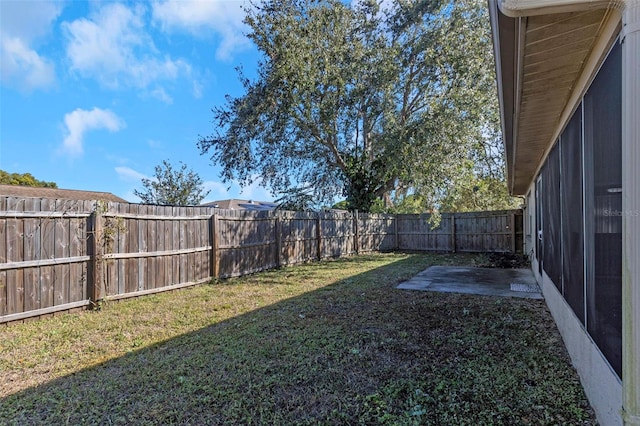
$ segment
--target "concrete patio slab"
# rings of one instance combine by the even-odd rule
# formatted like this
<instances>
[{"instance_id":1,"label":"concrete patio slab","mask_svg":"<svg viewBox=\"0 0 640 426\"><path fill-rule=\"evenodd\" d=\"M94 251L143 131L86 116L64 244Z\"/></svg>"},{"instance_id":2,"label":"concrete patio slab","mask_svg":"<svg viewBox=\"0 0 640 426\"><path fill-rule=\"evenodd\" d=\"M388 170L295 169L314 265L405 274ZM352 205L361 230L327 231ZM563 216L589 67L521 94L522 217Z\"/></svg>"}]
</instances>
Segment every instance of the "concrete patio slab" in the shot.
<instances>
[{"instance_id":1,"label":"concrete patio slab","mask_svg":"<svg viewBox=\"0 0 640 426\"><path fill-rule=\"evenodd\" d=\"M401 283L396 287L399 289L459 293L496 296L542 299L543 297L530 269L510 269L467 267L439 266L432 266L407 281Z\"/></svg>"}]
</instances>

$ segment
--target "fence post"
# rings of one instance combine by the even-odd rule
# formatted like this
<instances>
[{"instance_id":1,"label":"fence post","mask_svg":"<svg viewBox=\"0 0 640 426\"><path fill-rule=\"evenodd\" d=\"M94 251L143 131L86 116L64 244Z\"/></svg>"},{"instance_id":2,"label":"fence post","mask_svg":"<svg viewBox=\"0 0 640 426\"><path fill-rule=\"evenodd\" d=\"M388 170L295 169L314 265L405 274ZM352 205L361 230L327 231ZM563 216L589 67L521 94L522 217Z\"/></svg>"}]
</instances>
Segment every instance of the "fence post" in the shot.
<instances>
[{"instance_id":1,"label":"fence post","mask_svg":"<svg viewBox=\"0 0 640 426\"><path fill-rule=\"evenodd\" d=\"M281 261L282 243L282 225L280 216L279 212L276 212L275 225L275 229L276 255L275 253L276 259L276 267L281 267L282 259Z\"/></svg>"},{"instance_id":2,"label":"fence post","mask_svg":"<svg viewBox=\"0 0 640 426\"><path fill-rule=\"evenodd\" d=\"M318 260L322 260L322 241L321 220L321 212L317 212L317 221L316 226L317 230L316 235L317 233L317 248Z\"/></svg>"},{"instance_id":3,"label":"fence post","mask_svg":"<svg viewBox=\"0 0 640 426\"><path fill-rule=\"evenodd\" d=\"M213 279L217 279L219 276L219 234L219 230L218 215L213 213L210 220L211 238L212 245L211 254L210 264L211 262L211 275Z\"/></svg>"},{"instance_id":4,"label":"fence post","mask_svg":"<svg viewBox=\"0 0 640 426\"><path fill-rule=\"evenodd\" d=\"M353 214L354 226L354 249L356 254L360 253L359 232L358 216L358 212L356 209Z\"/></svg>"},{"instance_id":5,"label":"fence post","mask_svg":"<svg viewBox=\"0 0 640 426\"><path fill-rule=\"evenodd\" d=\"M455 253L457 248L456 247L456 228L455 217L455 213L452 213L451 220L451 238L452 252Z\"/></svg>"},{"instance_id":6,"label":"fence post","mask_svg":"<svg viewBox=\"0 0 640 426\"><path fill-rule=\"evenodd\" d=\"M89 270L86 283L87 287L87 296L90 301L94 303L101 299L100 291L102 283L102 261L101 244L100 244L102 229L101 216L98 210L94 210L89 217L88 237L90 253Z\"/></svg>"}]
</instances>

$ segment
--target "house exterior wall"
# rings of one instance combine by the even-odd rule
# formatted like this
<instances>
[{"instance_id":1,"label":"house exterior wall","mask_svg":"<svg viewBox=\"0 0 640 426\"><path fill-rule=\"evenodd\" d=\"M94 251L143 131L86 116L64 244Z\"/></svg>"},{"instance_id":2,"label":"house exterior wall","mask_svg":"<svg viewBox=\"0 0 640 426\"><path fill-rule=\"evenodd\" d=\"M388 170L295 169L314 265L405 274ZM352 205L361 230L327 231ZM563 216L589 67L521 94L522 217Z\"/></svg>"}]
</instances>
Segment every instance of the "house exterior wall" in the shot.
<instances>
[{"instance_id":1,"label":"house exterior wall","mask_svg":"<svg viewBox=\"0 0 640 426\"><path fill-rule=\"evenodd\" d=\"M520 195L529 187L525 214L525 251L531 255L532 267L584 386L585 390L601 424L640 426L640 166L640 17L640 0L594 1L590 0L488 0L492 17L503 130L507 155L517 149L532 155L512 159L509 179L518 174L521 180L509 187ZM523 73L519 64L533 57L532 53L561 45L566 57L575 53L579 59L579 74L570 80L570 95L563 103L562 114L546 114L544 109L524 117L518 114L527 105L521 98L521 90L540 80L540 75ZM557 158L547 162L548 155L557 156L556 141L574 137L563 133L572 125L575 110L582 111L582 173L577 164L562 162L575 155L575 143L565 153L560 145L560 167L570 171L564 175L582 176L582 181L565 182L561 170L559 187L545 193L544 178L552 182L557 176ZM587 15L597 9L607 11L593 15L603 17L597 31L592 33L587 56L582 56L572 42L562 43L570 27L554 24ZM617 49L616 87L599 84L593 87L611 46ZM550 84L545 91L536 85L537 100L545 106L547 101L560 99L559 83ZM550 37L527 44L530 22L533 35L542 24ZM552 208L556 207L560 190L560 226ZM578 217L582 222L574 221L576 209L564 207L580 203ZM557 267L557 242L560 241L561 273ZM575 182L582 187L582 197L575 197ZM514 123L511 127L508 121L513 115ZM616 100L608 95L618 93ZM545 251L548 243L553 247Z\"/></svg>"},{"instance_id":2,"label":"house exterior wall","mask_svg":"<svg viewBox=\"0 0 640 426\"><path fill-rule=\"evenodd\" d=\"M623 390L621 380L613 370L595 343L558 289L557 283L553 282L543 269L540 273L540 264L531 245L531 264L534 275L541 289L547 305L557 326L574 367L577 371L584 389L601 425L623 425L621 414L623 400ZM531 211L532 225L535 234L535 183L531 184L530 195L527 199L527 211Z\"/></svg>"},{"instance_id":3,"label":"house exterior wall","mask_svg":"<svg viewBox=\"0 0 640 426\"><path fill-rule=\"evenodd\" d=\"M622 179L624 189L622 203L623 250L622 281L623 319L622 325L623 353L623 417L626 425L640 426L640 166L640 104L640 0L627 0L623 6L622 28L623 50L623 79L622 84L623 96L622 137L623 141L622 152Z\"/></svg>"},{"instance_id":4,"label":"house exterior wall","mask_svg":"<svg viewBox=\"0 0 640 426\"><path fill-rule=\"evenodd\" d=\"M636 353L627 346L621 351L621 318L623 314L620 292L622 287L621 265L611 267L607 262L622 263L622 247L635 235L628 229L638 230L638 217L624 212L635 212L634 208L621 205L621 194L616 194L620 189L637 188L638 176L620 178L621 170L634 173L637 167L624 166L621 156L611 154L617 144L610 145L612 138L618 138L618 150L622 144L628 155L637 160L637 141L621 136L620 111L612 113L612 105L620 105L622 94L620 70L622 43L622 37L613 44L612 51L598 70L584 70L594 74L594 78L581 96L577 97L578 105L572 107L576 112L556 129L559 138L540 164L541 171L530 185L526 211L529 224L534 230L526 248L528 253L532 253L532 268L586 392L601 425L637 425L637 416L628 413L638 401L633 388L623 386L637 378L637 373L630 372L637 367ZM571 193L564 193L563 180L568 174L557 169L564 167L564 145L560 145L575 116L581 120L580 141L583 153L582 192L582 217L576 217L575 210L568 215L566 211L572 204ZM572 263L566 258L567 242L560 236L567 233L567 222L584 221L583 244L581 262ZM567 268L579 268L578 281L585 284L577 298L568 294ZM600 76L608 73L607 82L618 82L612 86L596 85ZM537 247L535 243L540 226L536 221L536 215L542 224L543 240ZM612 278L602 274L602 258L608 258L604 268L613 272ZM627 316L638 311L625 299ZM627 317L625 327L626 333L633 333L632 322ZM637 290L637 284L626 283L626 291ZM626 196L625 203L632 206L637 198ZM610 92L619 92L618 98L610 98ZM617 127L608 128L606 123L617 122ZM632 337L625 340L624 344L634 343ZM542 205L540 210L536 204L538 199ZM536 180L542 175L542 185ZM627 272L626 280L634 276ZM621 230L623 220L626 231ZM601 101L597 96L607 97ZM604 110L610 115L601 115Z\"/></svg>"}]
</instances>

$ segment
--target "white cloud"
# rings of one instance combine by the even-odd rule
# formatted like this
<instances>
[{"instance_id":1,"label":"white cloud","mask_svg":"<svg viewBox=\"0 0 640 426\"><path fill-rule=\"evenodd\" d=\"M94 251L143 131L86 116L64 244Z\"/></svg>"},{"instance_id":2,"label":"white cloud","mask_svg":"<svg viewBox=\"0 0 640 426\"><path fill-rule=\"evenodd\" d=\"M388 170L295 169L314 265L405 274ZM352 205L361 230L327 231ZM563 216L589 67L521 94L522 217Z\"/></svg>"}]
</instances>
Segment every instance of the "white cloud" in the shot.
<instances>
[{"instance_id":1,"label":"white cloud","mask_svg":"<svg viewBox=\"0 0 640 426\"><path fill-rule=\"evenodd\" d=\"M194 98L198 99L202 98L203 94L203 85L198 82L194 80L193 83L193 91L192 91Z\"/></svg>"},{"instance_id":2,"label":"white cloud","mask_svg":"<svg viewBox=\"0 0 640 426\"><path fill-rule=\"evenodd\" d=\"M107 3L89 18L83 18L63 23L67 42L66 53L70 63L70 69L85 77L94 78L102 85L109 88L132 87L145 88L155 82L165 80L174 80L181 75L189 75L191 71L190 65L181 59L174 60L168 56L162 56L157 50L150 36L145 30L145 9L142 3L130 8L120 3Z\"/></svg>"},{"instance_id":3,"label":"white cloud","mask_svg":"<svg viewBox=\"0 0 640 426\"><path fill-rule=\"evenodd\" d=\"M175 0L155 1L152 7L153 18L164 30L175 31L185 31L193 35L202 37L214 33L222 38L216 52L216 58L222 60L229 60L234 52L248 48L251 44L244 34L246 27L243 21L245 14L243 7L249 5L250 1L208 0L210 1L197 0L193 1Z\"/></svg>"},{"instance_id":4,"label":"white cloud","mask_svg":"<svg viewBox=\"0 0 640 426\"><path fill-rule=\"evenodd\" d=\"M123 120L111 111L98 108L94 108L89 111L81 109L77 109L65 115L64 120L66 128L66 135L63 141L62 150L73 156L79 156L83 151L84 137L85 133L91 130L105 129L111 132L115 132L120 130L126 126Z\"/></svg>"},{"instance_id":5,"label":"white cloud","mask_svg":"<svg viewBox=\"0 0 640 426\"><path fill-rule=\"evenodd\" d=\"M55 72L53 64L48 60L39 55L36 51L31 49L19 38L15 38L3 37L0 47L0 71L1 81L5 84L13 85L27 92L40 88L46 88L51 86L55 81Z\"/></svg>"},{"instance_id":6,"label":"white cloud","mask_svg":"<svg viewBox=\"0 0 640 426\"><path fill-rule=\"evenodd\" d=\"M61 3L44 1L32 2L0 1L0 80L3 84L15 87L27 92L37 89L50 87L55 81L55 69L52 62L38 53L33 45L51 30L51 25L58 17L62 9Z\"/></svg>"},{"instance_id":7,"label":"white cloud","mask_svg":"<svg viewBox=\"0 0 640 426\"><path fill-rule=\"evenodd\" d=\"M207 181L203 182L204 191L210 191L206 198L201 202L204 203L210 202L216 200L227 199L231 197L229 197L228 188L229 186L217 181Z\"/></svg>"},{"instance_id":8,"label":"white cloud","mask_svg":"<svg viewBox=\"0 0 640 426\"><path fill-rule=\"evenodd\" d=\"M203 202L204 203L216 200L220 200L237 198L258 201L273 201L274 199L273 195L266 189L260 186L259 187L261 179L257 176L253 176L254 181L251 185L241 188L238 183L234 181L230 184L226 184L216 181L207 181L203 182L203 185L206 190L210 190L210 192Z\"/></svg>"},{"instance_id":9,"label":"white cloud","mask_svg":"<svg viewBox=\"0 0 640 426\"><path fill-rule=\"evenodd\" d=\"M151 139L147 139L147 144L149 147L154 149L162 147L163 144L159 141Z\"/></svg>"},{"instance_id":10,"label":"white cloud","mask_svg":"<svg viewBox=\"0 0 640 426\"><path fill-rule=\"evenodd\" d=\"M139 182L143 179L150 179L149 177L128 167L123 166L119 166L114 168L120 179L126 181L132 181Z\"/></svg>"},{"instance_id":11,"label":"white cloud","mask_svg":"<svg viewBox=\"0 0 640 426\"><path fill-rule=\"evenodd\" d=\"M239 194L240 198L257 201L273 201L274 199L273 195L264 187L260 186L261 180L259 177L253 176L253 183L241 189Z\"/></svg>"},{"instance_id":12,"label":"white cloud","mask_svg":"<svg viewBox=\"0 0 640 426\"><path fill-rule=\"evenodd\" d=\"M172 104L173 102L173 98L169 95L166 92L163 88L159 87L151 91L150 94L153 97L165 103L166 104Z\"/></svg>"}]
</instances>

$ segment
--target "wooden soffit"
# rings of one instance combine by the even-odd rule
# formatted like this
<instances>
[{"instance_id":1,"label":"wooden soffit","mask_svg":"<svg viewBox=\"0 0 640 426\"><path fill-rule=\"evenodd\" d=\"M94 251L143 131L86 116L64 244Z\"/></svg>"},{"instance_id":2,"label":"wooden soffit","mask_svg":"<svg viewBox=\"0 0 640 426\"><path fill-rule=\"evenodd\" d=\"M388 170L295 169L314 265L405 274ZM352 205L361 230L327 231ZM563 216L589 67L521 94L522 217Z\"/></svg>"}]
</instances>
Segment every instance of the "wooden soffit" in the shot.
<instances>
[{"instance_id":1,"label":"wooden soffit","mask_svg":"<svg viewBox=\"0 0 640 426\"><path fill-rule=\"evenodd\" d=\"M577 6L577 2L565 1L562 5L545 9L539 7L541 3L553 3L549 1L511 0L511 4L521 6L515 11L535 13L531 16L509 17L503 13L496 2L489 0L493 30L499 91L509 188L514 195L524 195L534 178L544 157L556 138L560 127L568 118L582 92L587 86L586 82L605 53L601 38L612 18L611 9L605 7L611 2L591 2L581 10Z\"/></svg>"}]
</instances>

